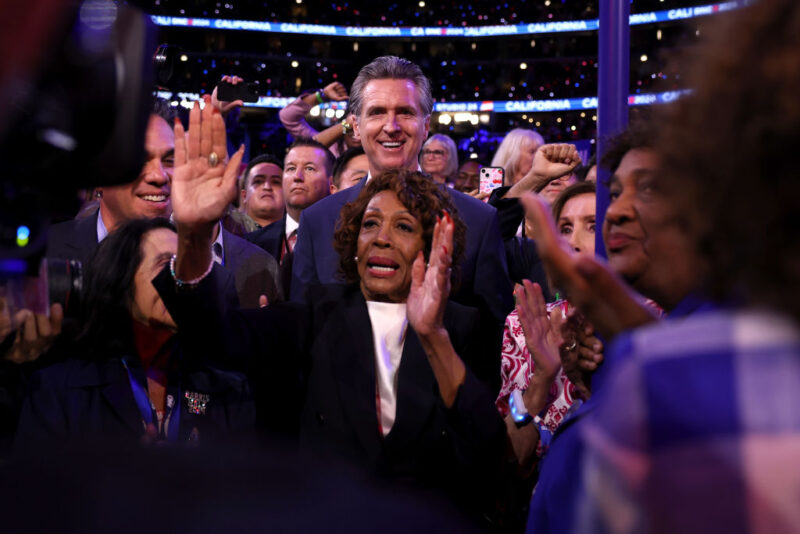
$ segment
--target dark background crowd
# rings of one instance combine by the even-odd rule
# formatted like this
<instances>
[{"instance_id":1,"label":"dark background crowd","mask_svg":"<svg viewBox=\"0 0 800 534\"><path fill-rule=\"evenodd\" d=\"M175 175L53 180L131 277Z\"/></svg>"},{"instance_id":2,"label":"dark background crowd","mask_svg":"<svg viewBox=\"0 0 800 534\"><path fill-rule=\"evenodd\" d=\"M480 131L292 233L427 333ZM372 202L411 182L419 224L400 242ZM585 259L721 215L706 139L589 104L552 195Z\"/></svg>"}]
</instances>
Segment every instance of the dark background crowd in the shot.
<instances>
[{"instance_id":1,"label":"dark background crowd","mask_svg":"<svg viewBox=\"0 0 800 534\"><path fill-rule=\"evenodd\" d=\"M161 41L178 46L175 75L164 87L171 92L210 93L220 76L234 73L259 85L260 95L291 97L338 80L347 86L361 67L373 58L386 54L409 58L421 66L431 80L436 102L453 102L497 100L548 100L597 96L597 31L488 38L348 38L173 27L160 27ZM149 5L147 11L157 15L362 26L481 26L597 18L597 2L544 2L493 4L417 3L374 6L331 3L298 3L262 8L249 3L220 2L220 6L165 1ZM551 141L592 140L596 135L596 110L558 112L490 114L489 123L439 123L438 114L433 115L432 130L455 138L462 158L474 153L489 159L505 132L516 127L534 128ZM679 73L669 65L670 55L695 43L709 17L700 17L685 21L672 21L631 26L629 94L685 89ZM243 118L251 138L271 147L283 142L275 111L248 107ZM632 14L707 4L701 1L661 2L631 2ZM316 120L331 124L324 114Z\"/></svg>"}]
</instances>

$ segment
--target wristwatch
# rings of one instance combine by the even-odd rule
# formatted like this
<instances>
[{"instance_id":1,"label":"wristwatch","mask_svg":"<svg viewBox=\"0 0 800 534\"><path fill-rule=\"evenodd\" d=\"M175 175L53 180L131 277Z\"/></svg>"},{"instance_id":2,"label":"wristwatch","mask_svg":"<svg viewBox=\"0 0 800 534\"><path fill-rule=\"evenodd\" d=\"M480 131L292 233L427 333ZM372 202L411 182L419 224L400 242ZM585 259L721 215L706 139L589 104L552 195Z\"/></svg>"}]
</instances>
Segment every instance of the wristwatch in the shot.
<instances>
[{"instance_id":1,"label":"wristwatch","mask_svg":"<svg viewBox=\"0 0 800 534\"><path fill-rule=\"evenodd\" d=\"M342 119L341 123L343 136L344 135L345 137L348 133L350 131L353 129L352 125L347 122L346 119Z\"/></svg>"},{"instance_id":2,"label":"wristwatch","mask_svg":"<svg viewBox=\"0 0 800 534\"><path fill-rule=\"evenodd\" d=\"M522 392L516 388L509 397L509 405L511 416L518 428L531 423L534 419L527 410L522 397Z\"/></svg>"}]
</instances>

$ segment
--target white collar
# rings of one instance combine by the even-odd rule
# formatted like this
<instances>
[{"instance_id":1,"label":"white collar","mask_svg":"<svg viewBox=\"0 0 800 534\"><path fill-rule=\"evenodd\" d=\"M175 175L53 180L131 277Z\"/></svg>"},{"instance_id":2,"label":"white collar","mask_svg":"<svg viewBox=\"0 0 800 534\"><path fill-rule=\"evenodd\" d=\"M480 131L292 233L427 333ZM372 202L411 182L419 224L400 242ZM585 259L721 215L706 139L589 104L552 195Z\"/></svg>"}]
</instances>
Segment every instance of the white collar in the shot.
<instances>
[{"instance_id":1,"label":"white collar","mask_svg":"<svg viewBox=\"0 0 800 534\"><path fill-rule=\"evenodd\" d=\"M298 230L299 226L299 222L295 220L291 217L287 210L286 216L285 231L285 235L287 239L288 239L292 232Z\"/></svg>"},{"instance_id":2,"label":"white collar","mask_svg":"<svg viewBox=\"0 0 800 534\"><path fill-rule=\"evenodd\" d=\"M368 173L365 180L364 181L365 185L371 178L371 171L368 171ZM418 163L416 171L418 172L422 172L421 166Z\"/></svg>"},{"instance_id":3,"label":"white collar","mask_svg":"<svg viewBox=\"0 0 800 534\"><path fill-rule=\"evenodd\" d=\"M224 252L223 229L222 224L223 223L219 222L217 237L212 244L212 254L215 262L221 265L225 265L224 256ZM215 244L219 244L218 250L219 250L221 254L217 255L215 248Z\"/></svg>"},{"instance_id":4,"label":"white collar","mask_svg":"<svg viewBox=\"0 0 800 534\"><path fill-rule=\"evenodd\" d=\"M98 216L96 228L97 234L97 242L100 243L107 236L109 232L107 228L104 223L102 216L102 211L98 208Z\"/></svg>"}]
</instances>

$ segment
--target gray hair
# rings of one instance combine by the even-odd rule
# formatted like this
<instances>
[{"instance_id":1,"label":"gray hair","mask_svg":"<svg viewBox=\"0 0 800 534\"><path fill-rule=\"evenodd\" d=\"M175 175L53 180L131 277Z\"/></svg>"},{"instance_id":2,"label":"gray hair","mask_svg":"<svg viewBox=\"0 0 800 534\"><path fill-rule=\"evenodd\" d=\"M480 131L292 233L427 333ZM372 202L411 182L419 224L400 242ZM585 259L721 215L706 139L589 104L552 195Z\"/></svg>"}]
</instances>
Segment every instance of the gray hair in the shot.
<instances>
[{"instance_id":1,"label":"gray hair","mask_svg":"<svg viewBox=\"0 0 800 534\"><path fill-rule=\"evenodd\" d=\"M544 138L534 130L519 128L511 130L505 137L498 148L491 163L491 167L504 167L506 179L510 184L517 172L520 158L521 149L524 139L530 139L538 147L544 144Z\"/></svg>"},{"instance_id":2,"label":"gray hair","mask_svg":"<svg viewBox=\"0 0 800 534\"><path fill-rule=\"evenodd\" d=\"M419 95L419 105L424 115L429 116L433 109L433 99L429 80L424 74L418 65L406 59L393 56L383 56L375 59L360 70L351 87L349 105L349 112L359 118L363 104L363 92L368 83L373 80L388 79L409 80L413 82Z\"/></svg>"},{"instance_id":3,"label":"gray hair","mask_svg":"<svg viewBox=\"0 0 800 534\"><path fill-rule=\"evenodd\" d=\"M426 140L422 147L423 150L432 142L436 141L443 145L447 152L447 165L445 169L445 173L448 178L453 178L456 174L458 170L458 155L456 146L453 140L449 136L442 134L434 134Z\"/></svg>"}]
</instances>

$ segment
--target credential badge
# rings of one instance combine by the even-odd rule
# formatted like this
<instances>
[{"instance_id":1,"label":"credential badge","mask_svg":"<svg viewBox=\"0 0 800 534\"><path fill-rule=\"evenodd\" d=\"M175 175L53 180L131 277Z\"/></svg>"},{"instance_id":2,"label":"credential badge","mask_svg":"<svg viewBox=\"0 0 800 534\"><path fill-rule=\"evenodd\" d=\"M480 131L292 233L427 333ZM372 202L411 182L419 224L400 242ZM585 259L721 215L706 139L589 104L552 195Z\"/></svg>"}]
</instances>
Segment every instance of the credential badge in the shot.
<instances>
[{"instance_id":1,"label":"credential badge","mask_svg":"<svg viewBox=\"0 0 800 534\"><path fill-rule=\"evenodd\" d=\"M207 406L210 401L210 395L196 392L185 391L184 396L186 400L187 409L188 413L196 415L205 415Z\"/></svg>"}]
</instances>

